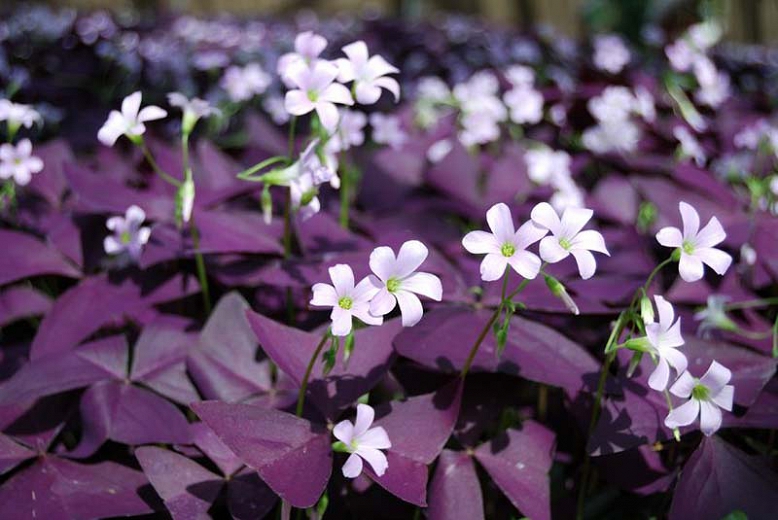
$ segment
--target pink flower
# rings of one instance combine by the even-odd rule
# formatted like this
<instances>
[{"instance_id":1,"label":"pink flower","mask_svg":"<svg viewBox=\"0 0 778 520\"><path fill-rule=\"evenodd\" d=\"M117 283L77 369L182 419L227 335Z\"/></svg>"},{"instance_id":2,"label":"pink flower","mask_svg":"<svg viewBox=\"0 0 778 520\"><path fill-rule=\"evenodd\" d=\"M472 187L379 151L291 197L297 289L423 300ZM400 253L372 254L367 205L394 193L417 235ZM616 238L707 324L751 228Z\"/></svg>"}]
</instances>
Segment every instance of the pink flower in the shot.
<instances>
[{"instance_id":1,"label":"pink flower","mask_svg":"<svg viewBox=\"0 0 778 520\"><path fill-rule=\"evenodd\" d=\"M328 269L333 285L318 283L313 286L313 297L309 304L314 306L331 307L332 332L333 336L346 336L351 332L353 317L356 317L365 323L371 325L380 325L383 321L382 317L372 316L369 311L372 298L377 294L378 290L365 278L355 285L354 275L351 267L345 264L338 264Z\"/></svg>"},{"instance_id":2,"label":"pink flower","mask_svg":"<svg viewBox=\"0 0 778 520\"><path fill-rule=\"evenodd\" d=\"M669 428L676 428L692 424L700 416L700 429L706 436L710 436L720 428L722 423L722 416L721 409L731 411L734 397L734 386L727 384L731 378L731 371L714 360L704 375L698 379L694 377L686 370L670 388L671 393L682 398L689 399L686 403L672 410L665 419L665 425Z\"/></svg>"},{"instance_id":3,"label":"pink flower","mask_svg":"<svg viewBox=\"0 0 778 520\"><path fill-rule=\"evenodd\" d=\"M338 77L339 81L345 83L353 80L357 102L364 104L374 104L380 99L382 87L393 94L396 102L400 99L400 88L398 83L395 79L385 76L389 74L398 73L399 69L391 65L380 55L374 55L370 58L366 43L360 40L347 45L342 49L349 59L339 58L336 62L340 72Z\"/></svg>"},{"instance_id":4,"label":"pink flower","mask_svg":"<svg viewBox=\"0 0 778 520\"><path fill-rule=\"evenodd\" d=\"M671 304L661 296L655 296L656 307L659 315L659 321L646 323L646 333L651 352L657 359L657 366L649 377L648 383L651 388L658 391L663 391L667 386L670 376L669 366L672 366L679 374L684 372L687 367L687 360L685 355L677 349L685 343L681 334L681 319L674 321L674 310Z\"/></svg>"},{"instance_id":5,"label":"pink flower","mask_svg":"<svg viewBox=\"0 0 778 520\"><path fill-rule=\"evenodd\" d=\"M115 255L126 253L130 259L137 262L140 258L142 251L144 245L148 242L151 232L150 228L146 227L142 227L146 217L145 213L139 206L133 205L127 209L124 217L120 216L115 216L108 219L105 226L114 233L104 239L104 248L105 252L111 255Z\"/></svg>"},{"instance_id":6,"label":"pink flower","mask_svg":"<svg viewBox=\"0 0 778 520\"><path fill-rule=\"evenodd\" d=\"M98 140L106 146L112 146L120 136L125 135L132 139L140 136L145 133L145 122L161 119L167 116L166 111L156 106L150 106L140 109L142 98L141 92L137 91L125 98L122 103L121 112L115 110L111 111L107 120L98 132Z\"/></svg>"},{"instance_id":7,"label":"pink flower","mask_svg":"<svg viewBox=\"0 0 778 520\"><path fill-rule=\"evenodd\" d=\"M289 78L288 73L293 66L301 63L308 66L315 62L327 46L327 40L322 36L309 31L305 31L296 36L294 45L295 51L282 55L279 59L277 65L277 72L281 77L283 82L289 87L293 87L294 83Z\"/></svg>"},{"instance_id":8,"label":"pink flower","mask_svg":"<svg viewBox=\"0 0 778 520\"><path fill-rule=\"evenodd\" d=\"M353 100L349 91L345 86L334 82L338 74L338 68L330 62L317 61L310 68L303 64L295 64L290 68L288 75L291 83L297 88L286 93L285 100L286 111L295 116L301 116L313 111L317 113L324 128L331 134L336 130L340 117L335 103L346 105L353 105Z\"/></svg>"},{"instance_id":9,"label":"pink flower","mask_svg":"<svg viewBox=\"0 0 778 520\"><path fill-rule=\"evenodd\" d=\"M44 165L43 161L38 157L32 155L32 144L30 139L22 139L15 147L13 144L7 143L0 145L0 179L13 179L16 184L20 186L24 186L30 182L33 174L36 174L43 170Z\"/></svg>"},{"instance_id":10,"label":"pink flower","mask_svg":"<svg viewBox=\"0 0 778 520\"><path fill-rule=\"evenodd\" d=\"M345 478L355 478L363 472L363 460L368 462L377 476L382 476L388 468L387 456L380 450L389 449L392 445L383 427L370 428L374 420L375 412L371 406L364 404L358 404L356 419L353 424L347 420L339 422L333 429L333 434L343 445L342 449L350 454L342 469Z\"/></svg>"},{"instance_id":11,"label":"pink flower","mask_svg":"<svg viewBox=\"0 0 778 520\"><path fill-rule=\"evenodd\" d=\"M596 67L601 70L604 70L612 74L618 74L629 62L631 57L630 52L620 37L616 35L599 35L594 38L594 53L593 60Z\"/></svg>"}]
</instances>

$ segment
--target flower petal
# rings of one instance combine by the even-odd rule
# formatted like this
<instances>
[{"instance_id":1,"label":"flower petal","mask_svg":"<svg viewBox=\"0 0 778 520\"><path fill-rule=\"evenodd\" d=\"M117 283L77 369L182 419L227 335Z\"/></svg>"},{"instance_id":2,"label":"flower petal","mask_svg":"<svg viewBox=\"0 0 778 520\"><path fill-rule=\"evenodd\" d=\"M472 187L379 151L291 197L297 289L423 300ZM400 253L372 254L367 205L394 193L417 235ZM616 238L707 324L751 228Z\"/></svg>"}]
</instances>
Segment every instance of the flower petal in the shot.
<instances>
[{"instance_id":1,"label":"flower petal","mask_svg":"<svg viewBox=\"0 0 778 520\"><path fill-rule=\"evenodd\" d=\"M479 230L467 233L462 240L463 247L469 252L473 254L487 254L491 253L500 254L500 246L494 234Z\"/></svg>"},{"instance_id":2,"label":"flower petal","mask_svg":"<svg viewBox=\"0 0 778 520\"><path fill-rule=\"evenodd\" d=\"M355 288L355 284L353 272L350 266L346 264L337 264L328 269L329 274L338 297L340 297L351 294Z\"/></svg>"},{"instance_id":3,"label":"flower petal","mask_svg":"<svg viewBox=\"0 0 778 520\"><path fill-rule=\"evenodd\" d=\"M540 240L549 232L544 228L535 224L534 222L530 220L521 225L512 238L512 242L516 247L518 249L525 249L530 245Z\"/></svg>"},{"instance_id":4,"label":"flower petal","mask_svg":"<svg viewBox=\"0 0 778 520\"><path fill-rule=\"evenodd\" d=\"M370 427L374 421L375 415L375 411L371 406L361 403L357 405L357 409L353 432L355 437L360 438Z\"/></svg>"},{"instance_id":5,"label":"flower petal","mask_svg":"<svg viewBox=\"0 0 778 520\"><path fill-rule=\"evenodd\" d=\"M342 337L348 335L352 329L352 313L337 305L333 307L330 317L332 322L331 331L334 336Z\"/></svg>"},{"instance_id":6,"label":"flower petal","mask_svg":"<svg viewBox=\"0 0 778 520\"><path fill-rule=\"evenodd\" d=\"M514 230L514 226L510 210L506 204L502 203L497 203L488 210L486 216L489 227L500 245L513 240Z\"/></svg>"},{"instance_id":7,"label":"flower petal","mask_svg":"<svg viewBox=\"0 0 778 520\"><path fill-rule=\"evenodd\" d=\"M322 101L352 106L354 103L351 93L346 87L338 83L334 83L325 88L319 95L319 99Z\"/></svg>"},{"instance_id":8,"label":"flower petal","mask_svg":"<svg viewBox=\"0 0 778 520\"><path fill-rule=\"evenodd\" d=\"M383 88L392 93L394 97L395 103L399 102L400 98L400 87L398 82L394 78L384 77L379 77L374 80L373 83L375 85Z\"/></svg>"},{"instance_id":9,"label":"flower petal","mask_svg":"<svg viewBox=\"0 0 778 520\"><path fill-rule=\"evenodd\" d=\"M700 403L694 399L690 399L689 401L671 411L666 418L664 422L668 428L675 428L690 425L696 420L700 410Z\"/></svg>"},{"instance_id":10,"label":"flower petal","mask_svg":"<svg viewBox=\"0 0 778 520\"><path fill-rule=\"evenodd\" d=\"M699 402L700 410L700 430L707 436L709 436L716 432L721 427L722 421L722 412L715 403L703 400Z\"/></svg>"},{"instance_id":11,"label":"flower petal","mask_svg":"<svg viewBox=\"0 0 778 520\"><path fill-rule=\"evenodd\" d=\"M681 214L683 225L683 237L686 239L693 239L698 234L700 222L699 220L699 216L696 210L689 204L682 201L679 204L679 209Z\"/></svg>"},{"instance_id":12,"label":"flower petal","mask_svg":"<svg viewBox=\"0 0 778 520\"><path fill-rule=\"evenodd\" d=\"M567 257L570 253L559 244L559 239L555 236L547 236L541 240L539 248L540 256L543 260L549 263L555 263L560 261Z\"/></svg>"},{"instance_id":13,"label":"flower petal","mask_svg":"<svg viewBox=\"0 0 778 520\"><path fill-rule=\"evenodd\" d=\"M121 113L124 118L128 120L136 120L138 115L142 99L142 94L140 91L136 91L123 99L121 109Z\"/></svg>"},{"instance_id":14,"label":"flower petal","mask_svg":"<svg viewBox=\"0 0 778 520\"><path fill-rule=\"evenodd\" d=\"M562 232L565 237L573 237L578 234L593 216L593 211L587 208L567 207L564 212L561 219L562 228Z\"/></svg>"},{"instance_id":15,"label":"flower petal","mask_svg":"<svg viewBox=\"0 0 778 520\"><path fill-rule=\"evenodd\" d=\"M734 386L730 385L726 385L716 394L711 396L712 401L720 407L728 411L732 410L734 395Z\"/></svg>"},{"instance_id":16,"label":"flower petal","mask_svg":"<svg viewBox=\"0 0 778 520\"><path fill-rule=\"evenodd\" d=\"M710 220L706 226L696 235L695 246L698 248L708 248L716 245L723 241L726 237L726 233L723 228L718 219L714 216Z\"/></svg>"},{"instance_id":17,"label":"flower petal","mask_svg":"<svg viewBox=\"0 0 778 520\"><path fill-rule=\"evenodd\" d=\"M732 262L732 257L723 251L713 248L696 248L694 255L698 258L705 264L712 268L717 274L722 275L726 273Z\"/></svg>"},{"instance_id":18,"label":"flower petal","mask_svg":"<svg viewBox=\"0 0 778 520\"><path fill-rule=\"evenodd\" d=\"M584 230L577 234L571 241L571 247L575 249L583 249L597 252L605 254L609 256L609 253L606 247L603 236L600 232L593 230Z\"/></svg>"},{"instance_id":19,"label":"flower petal","mask_svg":"<svg viewBox=\"0 0 778 520\"><path fill-rule=\"evenodd\" d=\"M682 279L687 282L694 282L700 280L703 276L704 272L704 268L701 260L695 256L682 252L679 264L679 272Z\"/></svg>"},{"instance_id":20,"label":"flower petal","mask_svg":"<svg viewBox=\"0 0 778 520\"><path fill-rule=\"evenodd\" d=\"M440 301L442 297L442 285L440 280L437 276L430 273L421 272L417 272L403 279L401 285L401 290L409 291L418 294L423 295L436 301Z\"/></svg>"},{"instance_id":21,"label":"flower petal","mask_svg":"<svg viewBox=\"0 0 778 520\"><path fill-rule=\"evenodd\" d=\"M656 367L649 377L648 382L649 387L657 391L663 391L667 386L669 380L670 372L669 366L665 358L659 357Z\"/></svg>"},{"instance_id":22,"label":"flower petal","mask_svg":"<svg viewBox=\"0 0 778 520\"><path fill-rule=\"evenodd\" d=\"M340 116L338 110L335 105L329 102L318 101L315 105L316 112L325 130L330 134L332 134L336 131Z\"/></svg>"},{"instance_id":23,"label":"flower petal","mask_svg":"<svg viewBox=\"0 0 778 520\"><path fill-rule=\"evenodd\" d=\"M516 272L526 279L534 279L539 273L541 265L541 261L539 257L533 253L523 250L515 252L507 261Z\"/></svg>"},{"instance_id":24,"label":"flower petal","mask_svg":"<svg viewBox=\"0 0 778 520\"><path fill-rule=\"evenodd\" d=\"M361 474L363 469L363 465L362 458L355 453L350 455L345 464L343 465L342 470L344 477L349 478L356 478Z\"/></svg>"},{"instance_id":25,"label":"flower petal","mask_svg":"<svg viewBox=\"0 0 778 520\"><path fill-rule=\"evenodd\" d=\"M428 255L428 249L424 244L417 240L411 240L403 243L397 256L397 268L396 275L402 279L414 272L426 259Z\"/></svg>"},{"instance_id":26,"label":"flower petal","mask_svg":"<svg viewBox=\"0 0 778 520\"><path fill-rule=\"evenodd\" d=\"M682 398L689 398L696 383L695 379L688 371L684 371L669 389L670 393Z\"/></svg>"},{"instance_id":27,"label":"flower petal","mask_svg":"<svg viewBox=\"0 0 778 520\"><path fill-rule=\"evenodd\" d=\"M714 360L704 375L700 379L700 383L706 386L709 390L711 394L717 394L730 381L732 375L730 370L716 361Z\"/></svg>"},{"instance_id":28,"label":"flower petal","mask_svg":"<svg viewBox=\"0 0 778 520\"><path fill-rule=\"evenodd\" d=\"M502 277L508 264L508 259L501 254L488 253L483 259L480 265L480 273L483 281L495 281ZM538 259L538 269L540 264Z\"/></svg>"},{"instance_id":29,"label":"flower petal","mask_svg":"<svg viewBox=\"0 0 778 520\"><path fill-rule=\"evenodd\" d=\"M388 435L383 427L377 426L379 427L371 428L359 437L359 446L362 447L378 449L389 449L392 445Z\"/></svg>"},{"instance_id":30,"label":"flower petal","mask_svg":"<svg viewBox=\"0 0 778 520\"><path fill-rule=\"evenodd\" d=\"M401 312L402 318L402 325L405 327L410 327L416 325L421 319L423 315L423 307L418 297L414 294L408 291L402 291L402 290L395 293Z\"/></svg>"},{"instance_id":31,"label":"flower petal","mask_svg":"<svg viewBox=\"0 0 778 520\"><path fill-rule=\"evenodd\" d=\"M325 283L315 283L312 288L313 295L309 305L318 306L333 307L338 305L338 296L334 287Z\"/></svg>"},{"instance_id":32,"label":"flower petal","mask_svg":"<svg viewBox=\"0 0 778 520\"><path fill-rule=\"evenodd\" d=\"M663 350L662 355L675 370L677 374L681 374L686 371L688 365L688 361L684 353L679 350L675 348L668 348Z\"/></svg>"},{"instance_id":33,"label":"flower petal","mask_svg":"<svg viewBox=\"0 0 778 520\"><path fill-rule=\"evenodd\" d=\"M370 302L370 307L369 311L372 316L383 316L391 312L394 308L396 304L396 297L392 294L384 287L373 298Z\"/></svg>"},{"instance_id":34,"label":"flower petal","mask_svg":"<svg viewBox=\"0 0 778 520\"><path fill-rule=\"evenodd\" d=\"M662 245L668 247L681 247L683 243L683 236L680 230L674 227L665 227L660 229L656 236L657 241Z\"/></svg>"},{"instance_id":35,"label":"flower petal","mask_svg":"<svg viewBox=\"0 0 778 520\"><path fill-rule=\"evenodd\" d=\"M335 425L333 429L333 435L340 441L347 445L350 445L355 436L354 433L354 425L348 420L343 420Z\"/></svg>"},{"instance_id":36,"label":"flower petal","mask_svg":"<svg viewBox=\"0 0 778 520\"><path fill-rule=\"evenodd\" d=\"M672 305L660 295L654 295L655 303L659 317L659 322L663 330L669 329L673 323L674 315L674 310Z\"/></svg>"},{"instance_id":37,"label":"flower petal","mask_svg":"<svg viewBox=\"0 0 778 520\"><path fill-rule=\"evenodd\" d=\"M167 112L163 109L159 107L155 106L148 106L139 111L138 118L138 122L144 122L156 120L165 118L167 116Z\"/></svg>"},{"instance_id":38,"label":"flower petal","mask_svg":"<svg viewBox=\"0 0 778 520\"><path fill-rule=\"evenodd\" d=\"M592 253L586 250L574 250L570 253L575 257L581 278L585 280L592 277L596 270L596 261Z\"/></svg>"},{"instance_id":39,"label":"flower petal","mask_svg":"<svg viewBox=\"0 0 778 520\"><path fill-rule=\"evenodd\" d=\"M382 476L386 471L388 467L388 461L385 454L377 449L365 447L360 447L356 453L368 462L377 476Z\"/></svg>"},{"instance_id":40,"label":"flower petal","mask_svg":"<svg viewBox=\"0 0 778 520\"><path fill-rule=\"evenodd\" d=\"M296 116L300 116L310 112L316 107L313 103L302 90L293 90L285 93L284 106L287 112Z\"/></svg>"},{"instance_id":41,"label":"flower petal","mask_svg":"<svg viewBox=\"0 0 778 520\"><path fill-rule=\"evenodd\" d=\"M535 222L537 225L549 230L553 234L561 238L562 229L562 225L559 217L557 213L549 203L545 202L541 202L534 207L531 212L531 220Z\"/></svg>"},{"instance_id":42,"label":"flower petal","mask_svg":"<svg viewBox=\"0 0 778 520\"><path fill-rule=\"evenodd\" d=\"M393 251L390 247L382 246L374 249L371 254L369 260L369 265L372 272L381 280L385 282L390 278L397 275L397 260Z\"/></svg>"}]
</instances>

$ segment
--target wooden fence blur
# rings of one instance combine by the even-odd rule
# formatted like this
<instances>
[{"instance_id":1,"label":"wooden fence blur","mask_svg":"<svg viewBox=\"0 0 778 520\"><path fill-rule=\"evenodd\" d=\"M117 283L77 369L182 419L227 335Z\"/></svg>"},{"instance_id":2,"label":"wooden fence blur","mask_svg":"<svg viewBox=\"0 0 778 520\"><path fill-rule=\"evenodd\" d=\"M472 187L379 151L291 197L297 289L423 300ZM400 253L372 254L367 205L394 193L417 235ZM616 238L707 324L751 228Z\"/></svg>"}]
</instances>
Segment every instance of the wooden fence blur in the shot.
<instances>
[{"instance_id":1,"label":"wooden fence blur","mask_svg":"<svg viewBox=\"0 0 778 520\"><path fill-rule=\"evenodd\" d=\"M170 9L198 14L207 14L225 11L242 14L259 14L291 12L301 8L310 8L323 13L333 13L347 11L370 10L392 15L424 16L436 10L445 9L476 15L497 23L523 26L538 23L552 25L565 34L576 36L581 32L581 12L584 0L319 0L49 0L50 4L83 8L109 8L116 9L133 6L155 9ZM719 0L723 10L727 38L731 40L759 43L778 43L778 0ZM685 0L658 0L658 4L668 7L693 3ZM14 0L23 4L31 0Z\"/></svg>"}]
</instances>

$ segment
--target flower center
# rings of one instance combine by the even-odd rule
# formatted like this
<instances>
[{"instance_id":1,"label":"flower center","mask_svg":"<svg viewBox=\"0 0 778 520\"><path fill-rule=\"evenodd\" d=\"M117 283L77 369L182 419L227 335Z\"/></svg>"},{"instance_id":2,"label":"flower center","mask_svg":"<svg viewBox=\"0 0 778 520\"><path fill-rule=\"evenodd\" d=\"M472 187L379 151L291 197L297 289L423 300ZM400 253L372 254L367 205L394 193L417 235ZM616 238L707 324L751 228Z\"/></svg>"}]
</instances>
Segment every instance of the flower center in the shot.
<instances>
[{"instance_id":1,"label":"flower center","mask_svg":"<svg viewBox=\"0 0 778 520\"><path fill-rule=\"evenodd\" d=\"M352 452L356 452L358 449L358 441L355 437L350 443L348 446L348 449Z\"/></svg>"},{"instance_id":2,"label":"flower center","mask_svg":"<svg viewBox=\"0 0 778 520\"><path fill-rule=\"evenodd\" d=\"M506 242L501 247L501 251L502 255L506 257L510 257L514 255L516 248L513 244Z\"/></svg>"},{"instance_id":3,"label":"flower center","mask_svg":"<svg viewBox=\"0 0 778 520\"><path fill-rule=\"evenodd\" d=\"M311 102L316 102L318 99L318 92L314 90L310 90L306 93L308 98Z\"/></svg>"},{"instance_id":4,"label":"flower center","mask_svg":"<svg viewBox=\"0 0 778 520\"><path fill-rule=\"evenodd\" d=\"M125 231L121 233L120 238L121 243L126 245L130 243L132 238L130 233L129 231Z\"/></svg>"},{"instance_id":5,"label":"flower center","mask_svg":"<svg viewBox=\"0 0 778 520\"><path fill-rule=\"evenodd\" d=\"M690 255L694 253L694 246L690 241L686 240L682 242L682 246L683 252Z\"/></svg>"},{"instance_id":6,"label":"flower center","mask_svg":"<svg viewBox=\"0 0 778 520\"><path fill-rule=\"evenodd\" d=\"M352 298L348 296L343 296L345 297L341 297L338 301L338 305L342 308L346 310L350 310L352 308L353 302Z\"/></svg>"},{"instance_id":7,"label":"flower center","mask_svg":"<svg viewBox=\"0 0 778 520\"><path fill-rule=\"evenodd\" d=\"M393 293L397 291L400 287L401 283L397 278L393 277L386 282L386 284L387 290L391 293Z\"/></svg>"},{"instance_id":8,"label":"flower center","mask_svg":"<svg viewBox=\"0 0 778 520\"><path fill-rule=\"evenodd\" d=\"M692 397L697 400L703 401L708 400L710 396L710 392L708 388L704 385L698 382L692 389Z\"/></svg>"},{"instance_id":9,"label":"flower center","mask_svg":"<svg viewBox=\"0 0 778 520\"><path fill-rule=\"evenodd\" d=\"M559 239L559 244L563 249L568 250L570 249L571 245L570 241L566 238L565 239L564 237Z\"/></svg>"}]
</instances>

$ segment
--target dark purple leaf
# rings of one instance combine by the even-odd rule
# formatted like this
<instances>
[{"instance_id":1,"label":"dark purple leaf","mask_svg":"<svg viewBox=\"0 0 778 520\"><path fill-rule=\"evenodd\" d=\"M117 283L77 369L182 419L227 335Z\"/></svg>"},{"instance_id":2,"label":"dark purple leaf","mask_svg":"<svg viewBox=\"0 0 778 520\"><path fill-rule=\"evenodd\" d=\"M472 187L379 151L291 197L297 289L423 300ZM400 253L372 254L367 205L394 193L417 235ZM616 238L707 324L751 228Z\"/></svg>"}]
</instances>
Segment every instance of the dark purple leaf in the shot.
<instances>
[{"instance_id":1,"label":"dark purple leaf","mask_svg":"<svg viewBox=\"0 0 778 520\"><path fill-rule=\"evenodd\" d=\"M52 300L45 294L31 287L19 285L7 288L0 293L0 327L5 326L15 321L44 314L48 312L52 305Z\"/></svg>"},{"instance_id":2,"label":"dark purple leaf","mask_svg":"<svg viewBox=\"0 0 778 520\"><path fill-rule=\"evenodd\" d=\"M261 478L274 491L294 507L305 508L313 506L318 500L325 488L332 470L332 456L330 436L327 429L287 413L244 404L231 404L213 401L194 403L193 408L206 423L235 454L248 466L258 471Z\"/></svg>"},{"instance_id":3,"label":"dark purple leaf","mask_svg":"<svg viewBox=\"0 0 778 520\"><path fill-rule=\"evenodd\" d=\"M225 476L231 476L244 465L240 460L219 438L204 422L197 422L190 425L191 434L193 443L210 459L219 467Z\"/></svg>"},{"instance_id":4,"label":"dark purple leaf","mask_svg":"<svg viewBox=\"0 0 778 520\"><path fill-rule=\"evenodd\" d=\"M29 184L29 189L44 197L53 207L59 207L62 196L67 188L67 183L63 171L64 164L75 161L73 153L65 140L57 139L35 147L35 154L44 162L44 169L33 177Z\"/></svg>"},{"instance_id":5,"label":"dark purple leaf","mask_svg":"<svg viewBox=\"0 0 778 520\"><path fill-rule=\"evenodd\" d=\"M436 470L429 491L429 500L428 519L433 520L481 520L485 518L483 500L480 484L471 456L466 453L443 450L439 458Z\"/></svg>"},{"instance_id":6,"label":"dark purple leaf","mask_svg":"<svg viewBox=\"0 0 778 520\"><path fill-rule=\"evenodd\" d=\"M0 476L14 468L23 461L36 457L38 453L17 443L12 438L0 433Z\"/></svg>"},{"instance_id":7,"label":"dark purple leaf","mask_svg":"<svg viewBox=\"0 0 778 520\"><path fill-rule=\"evenodd\" d=\"M251 520L265 517L273 508L278 500L277 496L259 477L255 471L244 469L230 480L227 490L227 502L230 513L237 520Z\"/></svg>"},{"instance_id":8,"label":"dark purple leaf","mask_svg":"<svg viewBox=\"0 0 778 520\"><path fill-rule=\"evenodd\" d=\"M58 252L29 234L0 228L0 241L3 245L3 253L0 257L0 285L35 276L46 275L58 275L76 279L81 276L79 270L71 264Z\"/></svg>"}]
</instances>

